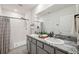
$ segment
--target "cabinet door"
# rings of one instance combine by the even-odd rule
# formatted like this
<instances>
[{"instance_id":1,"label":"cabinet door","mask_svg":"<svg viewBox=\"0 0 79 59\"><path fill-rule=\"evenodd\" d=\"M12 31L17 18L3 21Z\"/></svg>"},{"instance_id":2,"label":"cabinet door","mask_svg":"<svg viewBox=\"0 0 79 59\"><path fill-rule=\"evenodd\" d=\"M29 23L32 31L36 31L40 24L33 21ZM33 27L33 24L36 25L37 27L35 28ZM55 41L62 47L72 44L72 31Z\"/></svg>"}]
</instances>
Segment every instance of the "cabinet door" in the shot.
<instances>
[{"instance_id":1,"label":"cabinet door","mask_svg":"<svg viewBox=\"0 0 79 59\"><path fill-rule=\"evenodd\" d=\"M31 45L29 39L27 37L27 50L29 54L31 51Z\"/></svg>"},{"instance_id":2,"label":"cabinet door","mask_svg":"<svg viewBox=\"0 0 79 59\"><path fill-rule=\"evenodd\" d=\"M36 54L36 45L35 44L31 42L31 54Z\"/></svg>"},{"instance_id":3,"label":"cabinet door","mask_svg":"<svg viewBox=\"0 0 79 59\"><path fill-rule=\"evenodd\" d=\"M65 54L65 53L60 51L57 49L55 50L56 54Z\"/></svg>"},{"instance_id":4,"label":"cabinet door","mask_svg":"<svg viewBox=\"0 0 79 59\"><path fill-rule=\"evenodd\" d=\"M50 53L50 54L54 54L54 48L44 44L44 49Z\"/></svg>"},{"instance_id":5,"label":"cabinet door","mask_svg":"<svg viewBox=\"0 0 79 59\"><path fill-rule=\"evenodd\" d=\"M43 43L42 43L38 41L37 42L37 46L41 47L42 49L43 47Z\"/></svg>"},{"instance_id":6,"label":"cabinet door","mask_svg":"<svg viewBox=\"0 0 79 59\"><path fill-rule=\"evenodd\" d=\"M37 53L40 54L47 54L47 52L42 49L38 47L37 48Z\"/></svg>"}]
</instances>

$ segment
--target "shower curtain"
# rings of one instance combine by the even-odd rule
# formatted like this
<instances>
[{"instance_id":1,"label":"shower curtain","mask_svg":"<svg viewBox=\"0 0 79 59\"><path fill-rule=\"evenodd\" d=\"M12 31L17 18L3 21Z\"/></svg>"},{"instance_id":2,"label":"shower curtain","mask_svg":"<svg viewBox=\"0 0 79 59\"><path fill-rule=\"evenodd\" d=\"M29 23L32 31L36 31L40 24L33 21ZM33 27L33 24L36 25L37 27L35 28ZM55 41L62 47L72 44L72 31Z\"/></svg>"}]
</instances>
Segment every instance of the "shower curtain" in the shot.
<instances>
[{"instance_id":1,"label":"shower curtain","mask_svg":"<svg viewBox=\"0 0 79 59\"><path fill-rule=\"evenodd\" d=\"M0 17L0 54L5 54L9 52L10 39L10 19L6 17Z\"/></svg>"}]
</instances>

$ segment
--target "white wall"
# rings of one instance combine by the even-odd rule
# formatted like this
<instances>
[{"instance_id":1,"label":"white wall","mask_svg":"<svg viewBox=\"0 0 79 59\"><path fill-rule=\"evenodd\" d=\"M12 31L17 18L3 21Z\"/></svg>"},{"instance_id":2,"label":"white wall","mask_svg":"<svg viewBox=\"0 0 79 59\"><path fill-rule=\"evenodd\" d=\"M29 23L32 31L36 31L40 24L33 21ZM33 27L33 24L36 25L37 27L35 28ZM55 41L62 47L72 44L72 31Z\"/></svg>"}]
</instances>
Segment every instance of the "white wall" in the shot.
<instances>
[{"instance_id":1,"label":"white wall","mask_svg":"<svg viewBox=\"0 0 79 59\"><path fill-rule=\"evenodd\" d=\"M30 29L30 25L32 22L32 11L28 11L25 15L25 18L29 20L26 20L26 25L27 29L26 27L27 32L26 30L27 34L31 34Z\"/></svg>"},{"instance_id":2,"label":"white wall","mask_svg":"<svg viewBox=\"0 0 79 59\"><path fill-rule=\"evenodd\" d=\"M75 36L74 31L74 16L76 12L76 7L74 4L73 6L67 7L60 10L58 10L54 12L53 12L40 16L38 20L43 20L44 21L45 29L47 32L53 31L54 33L59 34L57 33L68 35ZM57 27L57 25L58 25L58 26Z\"/></svg>"}]
</instances>

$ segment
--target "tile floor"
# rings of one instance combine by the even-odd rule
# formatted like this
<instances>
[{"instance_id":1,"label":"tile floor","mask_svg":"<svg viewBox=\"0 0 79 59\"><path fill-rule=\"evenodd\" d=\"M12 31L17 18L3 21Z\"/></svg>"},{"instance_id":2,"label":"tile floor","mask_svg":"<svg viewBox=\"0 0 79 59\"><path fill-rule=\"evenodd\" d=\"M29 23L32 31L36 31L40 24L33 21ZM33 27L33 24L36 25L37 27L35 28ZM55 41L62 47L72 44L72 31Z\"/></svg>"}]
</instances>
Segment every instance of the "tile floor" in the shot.
<instances>
[{"instance_id":1,"label":"tile floor","mask_svg":"<svg viewBox=\"0 0 79 59\"><path fill-rule=\"evenodd\" d=\"M27 49L26 45L22 45L24 46L21 46L11 50L8 54L27 54Z\"/></svg>"}]
</instances>

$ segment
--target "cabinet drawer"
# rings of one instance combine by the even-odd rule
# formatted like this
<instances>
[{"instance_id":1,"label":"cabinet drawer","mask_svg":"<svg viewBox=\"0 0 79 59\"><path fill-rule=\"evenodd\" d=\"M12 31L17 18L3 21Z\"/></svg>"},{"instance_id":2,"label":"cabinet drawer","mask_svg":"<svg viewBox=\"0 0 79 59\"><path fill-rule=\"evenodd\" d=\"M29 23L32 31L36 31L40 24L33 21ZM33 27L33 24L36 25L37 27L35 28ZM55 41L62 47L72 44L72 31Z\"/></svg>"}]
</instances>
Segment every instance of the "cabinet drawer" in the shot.
<instances>
[{"instance_id":1,"label":"cabinet drawer","mask_svg":"<svg viewBox=\"0 0 79 59\"><path fill-rule=\"evenodd\" d=\"M32 42L36 44L36 40L34 39L32 39Z\"/></svg>"},{"instance_id":2,"label":"cabinet drawer","mask_svg":"<svg viewBox=\"0 0 79 59\"><path fill-rule=\"evenodd\" d=\"M43 47L43 43L38 41L37 42L37 46L41 47L42 49Z\"/></svg>"},{"instance_id":3,"label":"cabinet drawer","mask_svg":"<svg viewBox=\"0 0 79 59\"><path fill-rule=\"evenodd\" d=\"M50 53L50 54L54 54L54 48L44 44L44 49Z\"/></svg>"}]
</instances>

